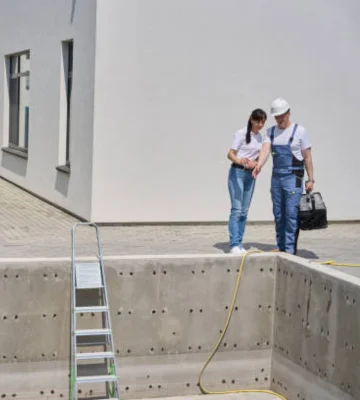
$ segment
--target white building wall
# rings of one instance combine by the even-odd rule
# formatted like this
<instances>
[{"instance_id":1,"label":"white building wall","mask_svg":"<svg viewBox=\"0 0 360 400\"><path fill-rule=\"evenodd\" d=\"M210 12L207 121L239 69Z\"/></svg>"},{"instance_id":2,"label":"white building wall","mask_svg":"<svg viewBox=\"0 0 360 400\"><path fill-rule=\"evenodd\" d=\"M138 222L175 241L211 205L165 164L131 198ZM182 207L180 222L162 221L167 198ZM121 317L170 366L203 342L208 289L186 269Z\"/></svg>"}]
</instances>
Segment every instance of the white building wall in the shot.
<instances>
[{"instance_id":1,"label":"white building wall","mask_svg":"<svg viewBox=\"0 0 360 400\"><path fill-rule=\"evenodd\" d=\"M358 22L360 7L358 0L296 0L242 0L103 0L98 2L97 17L96 74L95 92L93 198L92 218L97 221L125 222L158 221L204 221L227 220L229 211L227 176L229 163L226 159L233 132L245 125L250 111L258 106L268 110L272 100L279 96L285 97L292 106L294 120L308 128L313 146L316 187L323 195L328 207L329 218L335 220L360 219L359 202L360 188L357 177L357 155L360 142L356 118L360 109L360 45L360 26ZM272 220L269 186L271 163L270 161L258 181L249 218L253 220ZM270 118L267 125L274 123Z\"/></svg>"},{"instance_id":2,"label":"white building wall","mask_svg":"<svg viewBox=\"0 0 360 400\"><path fill-rule=\"evenodd\" d=\"M93 147L93 102L94 80L96 5L96 0L0 0L0 55L2 59L0 66L0 131L1 147L6 146L8 142L8 100L4 56L30 49L30 93L29 150L28 160L0 151L0 175L45 198L85 218L91 218L92 153ZM65 156L64 137L66 133L66 99L65 102L61 41L74 39L74 66L72 98L70 155L71 159L71 175L56 170L56 166L64 163Z\"/></svg>"}]
</instances>

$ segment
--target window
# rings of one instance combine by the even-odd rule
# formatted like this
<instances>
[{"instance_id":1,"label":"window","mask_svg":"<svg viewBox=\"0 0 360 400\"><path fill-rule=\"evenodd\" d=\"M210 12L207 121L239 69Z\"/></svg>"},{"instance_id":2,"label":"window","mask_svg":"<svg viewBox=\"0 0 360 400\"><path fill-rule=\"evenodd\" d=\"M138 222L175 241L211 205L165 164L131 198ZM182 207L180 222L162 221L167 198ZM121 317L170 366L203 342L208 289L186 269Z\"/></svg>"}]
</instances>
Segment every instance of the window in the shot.
<instances>
[{"instance_id":1,"label":"window","mask_svg":"<svg viewBox=\"0 0 360 400\"><path fill-rule=\"evenodd\" d=\"M29 114L30 110L29 106L30 94L30 52L24 52L20 54L14 55L8 57L9 75L9 147L15 148L27 153L29 137Z\"/></svg>"},{"instance_id":2,"label":"window","mask_svg":"<svg viewBox=\"0 0 360 400\"><path fill-rule=\"evenodd\" d=\"M73 71L73 41L68 41L63 44L64 48L63 49L65 72L66 86L66 156L66 165L70 167L70 126L71 104L72 83Z\"/></svg>"}]
</instances>

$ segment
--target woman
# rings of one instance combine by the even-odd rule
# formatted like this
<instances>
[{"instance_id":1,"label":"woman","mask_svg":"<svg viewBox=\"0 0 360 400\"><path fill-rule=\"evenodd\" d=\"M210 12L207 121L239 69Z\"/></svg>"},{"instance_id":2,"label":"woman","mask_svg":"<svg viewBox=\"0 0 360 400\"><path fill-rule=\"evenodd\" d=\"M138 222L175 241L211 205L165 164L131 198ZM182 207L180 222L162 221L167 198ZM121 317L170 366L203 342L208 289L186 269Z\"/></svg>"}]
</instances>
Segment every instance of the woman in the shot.
<instances>
[{"instance_id":1,"label":"woman","mask_svg":"<svg viewBox=\"0 0 360 400\"><path fill-rule=\"evenodd\" d=\"M232 163L229 173L228 184L231 202L231 212L229 220L230 252L233 253L243 254L247 252L242 246L242 242L246 223L248 210L250 206L255 184L255 180L252 175L252 170L256 167L258 158L262 144L262 137L260 131L263 127L266 121L267 117L266 113L261 109L257 109L252 112L248 121L247 128L242 129L235 133L232 146L228 154L228 158Z\"/></svg>"}]
</instances>

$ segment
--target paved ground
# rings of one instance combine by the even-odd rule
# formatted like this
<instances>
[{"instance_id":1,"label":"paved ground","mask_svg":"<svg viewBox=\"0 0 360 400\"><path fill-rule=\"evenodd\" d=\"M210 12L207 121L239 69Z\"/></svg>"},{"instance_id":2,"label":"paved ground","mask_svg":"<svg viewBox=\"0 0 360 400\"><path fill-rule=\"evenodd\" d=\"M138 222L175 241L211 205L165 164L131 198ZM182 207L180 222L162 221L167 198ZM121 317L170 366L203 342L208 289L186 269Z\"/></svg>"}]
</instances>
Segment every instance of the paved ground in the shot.
<instances>
[{"instance_id":1,"label":"paved ground","mask_svg":"<svg viewBox=\"0 0 360 400\"><path fill-rule=\"evenodd\" d=\"M0 252L2 258L13 257L53 257L70 256L71 252L70 232L73 225L77 220L9 183L0 179ZM151 255L166 254L223 253L228 251L228 234L226 225L204 225L202 226L143 226L101 227L101 231L105 255ZM360 263L360 222L350 224L332 224L325 230L306 232L301 232L299 244L299 256L316 260L326 260L333 259L339 262ZM253 225L249 224L246 231L245 240L245 247L255 247L265 251L273 248L275 243L274 228L272 224ZM82 255L91 255L93 241L90 232L83 232L78 239L79 248ZM344 271L360 275L360 269L351 268Z\"/></svg>"}]
</instances>

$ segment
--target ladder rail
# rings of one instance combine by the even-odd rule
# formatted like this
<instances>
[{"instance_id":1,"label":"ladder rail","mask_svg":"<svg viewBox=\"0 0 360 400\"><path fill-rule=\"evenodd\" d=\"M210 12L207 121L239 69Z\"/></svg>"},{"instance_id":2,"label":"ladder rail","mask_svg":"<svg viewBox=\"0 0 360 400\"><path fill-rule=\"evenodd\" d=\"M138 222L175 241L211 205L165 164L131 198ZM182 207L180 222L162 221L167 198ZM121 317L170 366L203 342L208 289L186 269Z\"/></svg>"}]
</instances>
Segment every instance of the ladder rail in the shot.
<instances>
[{"instance_id":1,"label":"ladder rail","mask_svg":"<svg viewBox=\"0 0 360 400\"><path fill-rule=\"evenodd\" d=\"M77 379L77 364L75 360L75 356L77 341L75 334L76 328L76 316L75 312L76 302L76 288L75 265L75 225L71 231L72 245L72 260L71 264L72 270L72 279L71 302L72 302L71 307L71 360L70 383L70 388L71 400L75 399L76 400L78 399Z\"/></svg>"},{"instance_id":2,"label":"ladder rail","mask_svg":"<svg viewBox=\"0 0 360 400\"><path fill-rule=\"evenodd\" d=\"M71 373L72 396L71 400L78 400L78 382L83 381L78 379L78 368L76 355L77 349L77 328L76 295L77 286L76 283L76 259L77 255L75 250L76 244L76 229L82 226L93 227L96 233L97 247L98 252L97 257L99 262L101 277L103 283L103 287L99 289L102 293L102 306L107 307L107 311L104 311L103 322L105 324L105 328L109 330L110 334L106 335L105 340L107 344L108 350L115 355L106 360L110 374L114 377L117 377L117 369L110 314L107 288L105 275L105 271L103 257L103 252L99 229L95 223L89 222L79 222L73 225L71 233L72 257L72 293L71 300L72 298L71 337ZM108 382L113 382L112 393L108 392L108 393L120 400L120 392L119 385L117 380L112 379ZM107 386L109 391L110 387L111 386Z\"/></svg>"},{"instance_id":3,"label":"ladder rail","mask_svg":"<svg viewBox=\"0 0 360 400\"><path fill-rule=\"evenodd\" d=\"M98 254L98 258L102 258L103 257L103 253L101 243L99 228L95 223L89 222L79 222L75 223L72 229L72 259L75 264L76 256L75 248L76 240L75 241L76 232L77 228L83 226L93 227L95 229L97 242Z\"/></svg>"},{"instance_id":4,"label":"ladder rail","mask_svg":"<svg viewBox=\"0 0 360 400\"><path fill-rule=\"evenodd\" d=\"M110 351L112 351L115 355L115 351L113 339L113 335L112 334L106 337L106 339L110 347ZM101 271L103 278L104 280L105 278L105 270L104 266L102 253L100 253L99 260ZM106 324L107 326L110 330L112 333L112 327L110 315L110 311L109 313L105 313ZM107 285L105 284L102 289L104 293L104 298L107 305L109 304L107 288ZM118 377L117 370L117 366L114 358L113 368L114 368L113 374ZM118 385L116 385L116 396L120 399L120 395Z\"/></svg>"}]
</instances>

